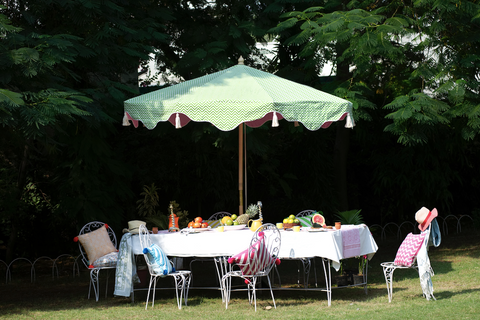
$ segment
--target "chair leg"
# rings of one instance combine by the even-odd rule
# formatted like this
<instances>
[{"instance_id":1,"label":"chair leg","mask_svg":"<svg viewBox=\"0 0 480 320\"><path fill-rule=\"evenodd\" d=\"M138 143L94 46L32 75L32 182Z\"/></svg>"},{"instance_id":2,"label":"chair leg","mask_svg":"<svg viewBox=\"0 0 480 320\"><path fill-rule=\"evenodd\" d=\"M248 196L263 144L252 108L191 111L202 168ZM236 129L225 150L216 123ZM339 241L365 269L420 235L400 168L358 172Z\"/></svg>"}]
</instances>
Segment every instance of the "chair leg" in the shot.
<instances>
[{"instance_id":1,"label":"chair leg","mask_svg":"<svg viewBox=\"0 0 480 320\"><path fill-rule=\"evenodd\" d=\"M311 259L307 258L308 259L302 259L303 266L304 272L303 279L304 277L304 288L308 288L308 284L309 276L311 269Z\"/></svg>"},{"instance_id":2,"label":"chair leg","mask_svg":"<svg viewBox=\"0 0 480 320\"><path fill-rule=\"evenodd\" d=\"M172 275L174 279L177 303L178 308L181 309L182 305L182 297L184 293L185 279L185 277L181 274L177 273L177 274ZM180 291L180 296L179 293L179 289Z\"/></svg>"},{"instance_id":3,"label":"chair leg","mask_svg":"<svg viewBox=\"0 0 480 320\"><path fill-rule=\"evenodd\" d=\"M110 275L110 271L111 270L107 269L107 275L106 282L105 297L106 299L108 296L108 280Z\"/></svg>"},{"instance_id":4,"label":"chair leg","mask_svg":"<svg viewBox=\"0 0 480 320\"><path fill-rule=\"evenodd\" d=\"M253 301L255 308L255 312L257 311L256 302L256 287L257 277L253 276L248 285L248 293L250 304L252 304L252 300ZM250 290L252 291L250 295Z\"/></svg>"},{"instance_id":5,"label":"chair leg","mask_svg":"<svg viewBox=\"0 0 480 320\"><path fill-rule=\"evenodd\" d=\"M274 306L275 310L276 309L276 305L273 292L269 276L267 275L268 284L269 284L270 291L272 298Z\"/></svg>"},{"instance_id":6,"label":"chair leg","mask_svg":"<svg viewBox=\"0 0 480 320\"><path fill-rule=\"evenodd\" d=\"M390 303L392 299L393 293L393 286L392 288L393 282L393 274L395 270L395 267L384 265L383 268L387 289L388 296L389 302Z\"/></svg>"},{"instance_id":7,"label":"chair leg","mask_svg":"<svg viewBox=\"0 0 480 320\"><path fill-rule=\"evenodd\" d=\"M192 279L193 274L190 272L184 272L183 275L185 279L184 280L184 293L183 297L184 299L185 305L187 305L189 289Z\"/></svg>"},{"instance_id":8,"label":"chair leg","mask_svg":"<svg viewBox=\"0 0 480 320\"><path fill-rule=\"evenodd\" d=\"M156 278L152 276L150 276L149 286L147 296L145 310L147 310L150 294L152 283ZM154 294L153 296L152 306L153 308Z\"/></svg>"},{"instance_id":9,"label":"chair leg","mask_svg":"<svg viewBox=\"0 0 480 320\"><path fill-rule=\"evenodd\" d=\"M96 300L97 303L99 299L99 275L100 269L91 269L90 276L90 283L89 290L88 299L90 299L91 288L93 287Z\"/></svg>"},{"instance_id":10,"label":"chair leg","mask_svg":"<svg viewBox=\"0 0 480 320\"><path fill-rule=\"evenodd\" d=\"M153 286L154 284L153 288L152 303L152 309L154 306L156 291L156 286L158 279L159 278L155 276L154 279Z\"/></svg>"},{"instance_id":11,"label":"chair leg","mask_svg":"<svg viewBox=\"0 0 480 320\"><path fill-rule=\"evenodd\" d=\"M231 277L227 276L223 277L222 278L222 288L224 292L223 293L223 297L225 304L227 310L228 308L228 304L230 300L230 293Z\"/></svg>"}]
</instances>

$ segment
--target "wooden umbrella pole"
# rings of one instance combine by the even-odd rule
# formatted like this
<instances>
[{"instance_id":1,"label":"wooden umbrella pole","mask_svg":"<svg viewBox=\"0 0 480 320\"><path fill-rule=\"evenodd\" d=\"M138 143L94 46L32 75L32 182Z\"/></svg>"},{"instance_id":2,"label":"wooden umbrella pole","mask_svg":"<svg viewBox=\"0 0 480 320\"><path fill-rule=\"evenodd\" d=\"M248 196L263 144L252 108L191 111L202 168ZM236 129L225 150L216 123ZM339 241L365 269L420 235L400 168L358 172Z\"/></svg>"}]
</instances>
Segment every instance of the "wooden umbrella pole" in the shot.
<instances>
[{"instance_id":1,"label":"wooden umbrella pole","mask_svg":"<svg viewBox=\"0 0 480 320\"><path fill-rule=\"evenodd\" d=\"M244 206L243 208L247 207L248 199L248 183L247 158L247 151L246 147L247 141L246 142L247 134L247 129L244 125L243 140L244 154L244 169L243 173L244 189L244 200L243 204ZM243 211L242 214L244 213Z\"/></svg>"},{"instance_id":2,"label":"wooden umbrella pole","mask_svg":"<svg viewBox=\"0 0 480 320\"><path fill-rule=\"evenodd\" d=\"M243 214L244 210L244 193L243 174L244 176L243 167L243 133L244 127L243 129L244 124L242 122L239 126L239 187L239 215Z\"/></svg>"}]
</instances>

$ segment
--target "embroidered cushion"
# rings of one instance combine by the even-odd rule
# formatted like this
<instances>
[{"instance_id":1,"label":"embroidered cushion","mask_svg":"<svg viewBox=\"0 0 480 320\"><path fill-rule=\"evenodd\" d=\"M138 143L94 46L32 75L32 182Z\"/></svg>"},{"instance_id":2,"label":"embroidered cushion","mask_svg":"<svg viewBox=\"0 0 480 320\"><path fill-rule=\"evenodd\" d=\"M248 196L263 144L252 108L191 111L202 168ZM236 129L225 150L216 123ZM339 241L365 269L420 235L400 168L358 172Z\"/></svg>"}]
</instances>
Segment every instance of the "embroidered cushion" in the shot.
<instances>
[{"instance_id":1,"label":"embroidered cushion","mask_svg":"<svg viewBox=\"0 0 480 320\"><path fill-rule=\"evenodd\" d=\"M108 234L106 226L105 226L98 229L88 233L78 236L78 239L83 247L87 255L90 265L98 259L112 252L117 252L117 250L113 244Z\"/></svg>"},{"instance_id":2,"label":"embroidered cushion","mask_svg":"<svg viewBox=\"0 0 480 320\"><path fill-rule=\"evenodd\" d=\"M425 238L425 234L415 234L409 233L404 240L398 250L393 264L409 267L413 265L412 264Z\"/></svg>"},{"instance_id":3,"label":"embroidered cushion","mask_svg":"<svg viewBox=\"0 0 480 320\"><path fill-rule=\"evenodd\" d=\"M272 256L265 245L264 233L260 231L259 236L259 240L252 245L249 249L247 249L235 255L228 259L229 264L235 263L239 266L241 270L243 275L254 275L263 270L272 263L274 262L278 265L281 261ZM250 258L249 260L248 256L248 252L250 248Z\"/></svg>"},{"instance_id":4,"label":"embroidered cushion","mask_svg":"<svg viewBox=\"0 0 480 320\"><path fill-rule=\"evenodd\" d=\"M93 267L97 268L100 267L115 267L118 259L118 252L112 252L108 254L103 256L98 259L93 263Z\"/></svg>"},{"instance_id":5,"label":"embroidered cushion","mask_svg":"<svg viewBox=\"0 0 480 320\"><path fill-rule=\"evenodd\" d=\"M166 275L172 272L176 272L166 255L160 247L155 244L153 244L148 247L143 249L143 253L147 255L148 263L150 265L151 269L155 274L162 275Z\"/></svg>"}]
</instances>

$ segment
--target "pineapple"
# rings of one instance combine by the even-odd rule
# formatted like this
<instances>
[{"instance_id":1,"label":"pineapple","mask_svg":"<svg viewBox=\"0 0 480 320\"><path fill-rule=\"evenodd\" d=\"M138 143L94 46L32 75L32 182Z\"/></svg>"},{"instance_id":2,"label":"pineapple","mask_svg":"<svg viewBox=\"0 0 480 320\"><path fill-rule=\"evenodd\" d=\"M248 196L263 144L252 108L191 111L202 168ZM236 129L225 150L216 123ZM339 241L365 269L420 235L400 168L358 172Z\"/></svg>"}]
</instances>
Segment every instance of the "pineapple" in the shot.
<instances>
[{"instance_id":1,"label":"pineapple","mask_svg":"<svg viewBox=\"0 0 480 320\"><path fill-rule=\"evenodd\" d=\"M245 214L240 215L236 220L239 224L247 224L250 219L254 218L257 214L259 210L258 206L254 204L250 204L252 205L249 205L245 213Z\"/></svg>"}]
</instances>

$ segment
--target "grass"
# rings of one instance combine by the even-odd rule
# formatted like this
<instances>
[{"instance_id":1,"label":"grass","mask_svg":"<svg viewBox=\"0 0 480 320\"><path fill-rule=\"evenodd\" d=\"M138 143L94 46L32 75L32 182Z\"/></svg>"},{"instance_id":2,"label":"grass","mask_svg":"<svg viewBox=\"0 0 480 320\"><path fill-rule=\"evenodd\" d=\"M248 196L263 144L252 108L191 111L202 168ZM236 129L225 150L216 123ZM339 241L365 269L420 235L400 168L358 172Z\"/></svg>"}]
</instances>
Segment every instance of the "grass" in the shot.
<instances>
[{"instance_id":1,"label":"grass","mask_svg":"<svg viewBox=\"0 0 480 320\"><path fill-rule=\"evenodd\" d=\"M88 276L86 272L76 278L65 276L55 280L46 272L44 277L37 276L38 280L32 285L28 279L13 278L13 282L0 284L0 318L5 319L140 319L149 318L176 319L196 319L200 317L206 319L314 319L326 317L330 319L414 319L427 317L431 319L478 319L480 312L480 233L470 229L459 234L444 236L440 247L430 249L430 260L436 275L432 278L436 301L427 301L423 298L417 273L413 270L397 270L394 275L393 300L389 304L382 270L379 264L384 261L392 261L401 241L393 240L378 242L379 250L370 263L369 274L368 296L360 287L333 289L331 307L327 306L326 294L322 292L290 291L275 291L277 309L270 308L273 304L267 290L257 295L257 312L248 304L246 292L237 292L232 294L232 300L227 311L221 300L219 292L211 290L191 290L187 306L183 306L181 311L177 309L173 290L158 290L154 308L145 309L146 292L136 293L134 304L127 298L112 297L113 288L109 288L109 295L106 299L102 287L99 303L86 297L88 290ZM296 263L288 261L281 265L282 282L294 286L297 280ZM207 273L209 269L194 273L197 281L207 280L215 275ZM322 264L317 261L317 275L323 276ZM101 284L105 283L103 278Z\"/></svg>"}]
</instances>

